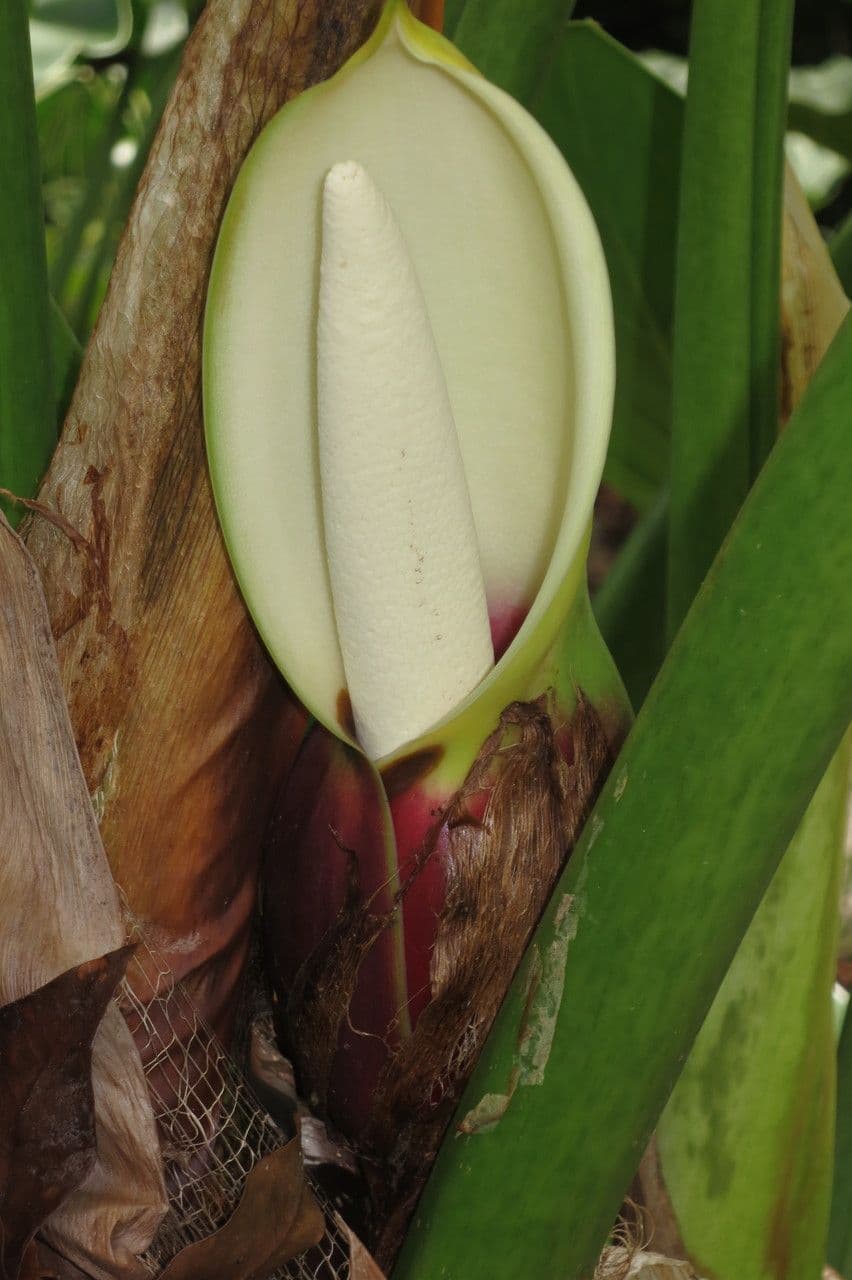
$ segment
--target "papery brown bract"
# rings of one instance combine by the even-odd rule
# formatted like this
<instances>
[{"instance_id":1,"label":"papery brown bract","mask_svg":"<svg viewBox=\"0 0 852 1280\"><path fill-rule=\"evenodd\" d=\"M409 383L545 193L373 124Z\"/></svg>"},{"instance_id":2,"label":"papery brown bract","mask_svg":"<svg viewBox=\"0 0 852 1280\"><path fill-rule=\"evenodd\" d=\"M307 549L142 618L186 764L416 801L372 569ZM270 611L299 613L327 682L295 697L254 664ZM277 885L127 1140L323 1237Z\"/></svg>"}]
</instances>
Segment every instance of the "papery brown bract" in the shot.
<instances>
[{"instance_id":1,"label":"papery brown bract","mask_svg":"<svg viewBox=\"0 0 852 1280\"><path fill-rule=\"evenodd\" d=\"M84 537L90 550L81 553L54 527L35 519L26 540L42 576L78 746L116 882L151 946L188 988L217 1032L228 1040L249 944L261 843L272 800L305 727L306 717L265 657L235 588L213 511L202 441L199 376L201 311L219 218L239 164L259 129L283 101L331 73L365 36L378 11L374 0L292 0L272 7L258 0L212 0L193 33L147 164L57 452L39 496L42 502L62 513Z\"/></svg>"},{"instance_id":2,"label":"papery brown bract","mask_svg":"<svg viewBox=\"0 0 852 1280\"><path fill-rule=\"evenodd\" d=\"M96 1159L95 1107L92 1084L92 1041L113 993L124 972L132 948L125 948L67 971L34 992L0 1008L0 1077L4 1081L0 1107L0 1278L16 1280L28 1245L35 1232L92 1170Z\"/></svg>"},{"instance_id":3,"label":"papery brown bract","mask_svg":"<svg viewBox=\"0 0 852 1280\"><path fill-rule=\"evenodd\" d=\"M3 687L0 702L0 903L0 1002L18 1001L65 971L121 946L125 939L121 910L74 745L39 578L23 544L0 517L0 678ZM102 1280L139 1272L134 1256L146 1248L166 1207L159 1145L142 1067L128 1028L113 1002L97 1028L92 1052L95 1105L99 1136L97 1158L85 1179L50 1217L45 1229L59 1248Z\"/></svg>"}]
</instances>

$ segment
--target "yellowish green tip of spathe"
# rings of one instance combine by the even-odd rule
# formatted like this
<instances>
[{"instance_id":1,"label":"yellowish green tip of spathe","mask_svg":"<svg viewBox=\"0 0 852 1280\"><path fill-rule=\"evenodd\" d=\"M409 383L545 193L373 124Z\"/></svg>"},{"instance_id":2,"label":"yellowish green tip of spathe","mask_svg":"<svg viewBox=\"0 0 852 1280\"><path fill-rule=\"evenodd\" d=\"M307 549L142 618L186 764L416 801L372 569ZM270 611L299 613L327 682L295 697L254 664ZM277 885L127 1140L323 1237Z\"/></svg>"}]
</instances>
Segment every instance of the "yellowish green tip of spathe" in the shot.
<instances>
[{"instance_id":1,"label":"yellowish green tip of spathe","mask_svg":"<svg viewBox=\"0 0 852 1280\"><path fill-rule=\"evenodd\" d=\"M432 27L419 21L412 13L405 0L388 0L387 9L391 10L397 25L397 29L406 46L413 55L428 60L437 60L465 71L477 70L452 43Z\"/></svg>"},{"instance_id":2,"label":"yellowish green tip of spathe","mask_svg":"<svg viewBox=\"0 0 852 1280\"><path fill-rule=\"evenodd\" d=\"M348 65L353 66L372 55L391 33L395 32L411 55L425 62L436 61L463 71L472 72L477 70L471 62L443 35L414 16L406 0L387 0L371 37L354 56Z\"/></svg>"}]
</instances>

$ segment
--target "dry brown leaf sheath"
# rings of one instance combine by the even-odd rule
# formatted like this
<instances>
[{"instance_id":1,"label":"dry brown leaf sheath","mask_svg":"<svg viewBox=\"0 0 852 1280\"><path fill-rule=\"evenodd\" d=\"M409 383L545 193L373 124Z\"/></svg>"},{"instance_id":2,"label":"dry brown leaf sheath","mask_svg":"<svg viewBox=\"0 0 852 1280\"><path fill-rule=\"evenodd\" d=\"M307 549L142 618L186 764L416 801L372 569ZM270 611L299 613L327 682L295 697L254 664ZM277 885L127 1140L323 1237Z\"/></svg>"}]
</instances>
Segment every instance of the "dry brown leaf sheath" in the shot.
<instances>
[{"instance_id":1,"label":"dry brown leaf sheath","mask_svg":"<svg viewBox=\"0 0 852 1280\"><path fill-rule=\"evenodd\" d=\"M350 1252L349 1260L350 1270L350 1280L385 1280L384 1274L363 1244L338 1214L336 1221L348 1243Z\"/></svg>"},{"instance_id":2,"label":"dry brown leaf sheath","mask_svg":"<svg viewBox=\"0 0 852 1280\"><path fill-rule=\"evenodd\" d=\"M831 261L827 246L794 173L788 164L785 171L781 306L782 361L781 365L782 421L786 422L798 403L848 310L850 305Z\"/></svg>"},{"instance_id":3,"label":"dry brown leaf sheath","mask_svg":"<svg viewBox=\"0 0 852 1280\"><path fill-rule=\"evenodd\" d=\"M92 1085L92 1041L109 1001L124 972L131 948L124 948L69 970L35 991L0 1009L0 1171L0 1280L16 1280L29 1241L44 1221L89 1174L96 1160L95 1113Z\"/></svg>"},{"instance_id":4,"label":"dry brown leaf sheath","mask_svg":"<svg viewBox=\"0 0 852 1280\"><path fill-rule=\"evenodd\" d=\"M43 598L35 569L20 540L0 517L0 846L0 1004L19 1000L64 971L123 945L124 931L119 904L76 753ZM141 1067L128 1030L115 1005L109 1006L93 1042L93 1063L99 1143L98 1160L85 1180L50 1218L49 1231L61 1250L99 1277L139 1274L134 1255L146 1246L157 1225L165 1203L156 1131ZM15 1081L4 1072L0 1074L2 1089L12 1089Z\"/></svg>"},{"instance_id":5,"label":"dry brown leaf sheath","mask_svg":"<svg viewBox=\"0 0 852 1280\"><path fill-rule=\"evenodd\" d=\"M145 170L60 443L38 498L69 520L91 546L88 553L76 550L57 528L34 517L26 540L43 578L76 737L114 875L144 931L178 977L185 976L210 1023L227 1039L254 907L259 850L274 795L302 732L305 714L290 701L258 642L232 578L213 510L201 430L200 333L207 280L220 217L242 159L261 127L285 100L334 71L360 42L378 13L377 0L211 0L192 37Z\"/></svg>"}]
</instances>

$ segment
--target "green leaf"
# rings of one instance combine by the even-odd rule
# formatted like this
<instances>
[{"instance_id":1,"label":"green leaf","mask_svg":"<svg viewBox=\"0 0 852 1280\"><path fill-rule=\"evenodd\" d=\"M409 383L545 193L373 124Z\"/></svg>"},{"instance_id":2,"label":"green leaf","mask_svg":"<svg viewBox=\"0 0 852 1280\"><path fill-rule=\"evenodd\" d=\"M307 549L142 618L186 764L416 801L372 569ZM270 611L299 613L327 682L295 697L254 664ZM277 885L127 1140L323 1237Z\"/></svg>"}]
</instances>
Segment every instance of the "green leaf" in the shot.
<instances>
[{"instance_id":1,"label":"green leaf","mask_svg":"<svg viewBox=\"0 0 852 1280\"><path fill-rule=\"evenodd\" d=\"M82 358L82 350L68 322L53 298L50 298L51 339L54 395L56 403L56 415L57 423L61 423L65 416L77 378Z\"/></svg>"},{"instance_id":2,"label":"green leaf","mask_svg":"<svg viewBox=\"0 0 852 1280\"><path fill-rule=\"evenodd\" d=\"M574 7L574 0L467 0L459 14L456 6L450 5L445 27L456 45L487 78L526 104L552 54L554 43Z\"/></svg>"},{"instance_id":3,"label":"green leaf","mask_svg":"<svg viewBox=\"0 0 852 1280\"><path fill-rule=\"evenodd\" d=\"M817 67L795 67L789 73L788 131L785 142L787 156L812 206L820 207L826 203L849 170L852 157L852 59L836 57ZM687 80L687 59L666 52L651 50L639 55L640 60L681 94L685 93Z\"/></svg>"},{"instance_id":4,"label":"green leaf","mask_svg":"<svg viewBox=\"0 0 852 1280\"><path fill-rule=\"evenodd\" d=\"M692 16L690 75L684 126L675 316L668 602L670 634L674 634L776 436L778 423L779 298L783 139L793 0L695 0Z\"/></svg>"},{"instance_id":5,"label":"green leaf","mask_svg":"<svg viewBox=\"0 0 852 1280\"><path fill-rule=\"evenodd\" d=\"M23 497L32 495L48 462L57 436L51 366L49 301L44 241L39 158L27 25L23 0L4 0L0 7L0 180L0 485ZM7 511L13 524L20 519L20 511Z\"/></svg>"},{"instance_id":6,"label":"green leaf","mask_svg":"<svg viewBox=\"0 0 852 1280\"><path fill-rule=\"evenodd\" d=\"M113 67L72 81L36 104L43 179L45 183L84 179L88 173L92 148L96 145L121 91L122 73Z\"/></svg>"},{"instance_id":7,"label":"green leaf","mask_svg":"<svg viewBox=\"0 0 852 1280\"><path fill-rule=\"evenodd\" d=\"M844 748L828 770L760 906L704 1024L657 1129L658 1158L683 1242L698 1273L726 1279L773 1280L778 1276L819 1276L822 1267L831 1193L835 1038L831 993L836 963L837 922L850 757Z\"/></svg>"},{"instance_id":8,"label":"green leaf","mask_svg":"<svg viewBox=\"0 0 852 1280\"><path fill-rule=\"evenodd\" d=\"M656 500L636 525L592 602L594 613L607 647L612 655L635 709L641 706L663 662L666 652L666 555L669 500L667 491L661 490Z\"/></svg>"},{"instance_id":9,"label":"green leaf","mask_svg":"<svg viewBox=\"0 0 852 1280\"><path fill-rule=\"evenodd\" d=\"M589 201L603 241L613 293L617 350L617 387L613 429L605 479L641 508L650 502L667 475L671 402L671 331L683 102L676 93L647 71L642 64L592 23L572 23L563 35L547 73L532 100L531 109L561 149Z\"/></svg>"},{"instance_id":10,"label":"green leaf","mask_svg":"<svg viewBox=\"0 0 852 1280\"><path fill-rule=\"evenodd\" d=\"M541 1277L572 1280L591 1271L644 1146L746 928L852 716L852 527L848 518L848 407L852 393L852 320L847 320L767 464L709 574L596 806L491 1035L421 1202L395 1275L397 1280ZM537 956L545 979L530 989L531 967ZM476 1114L494 1124L462 1137L458 1126L476 1129Z\"/></svg>"},{"instance_id":11,"label":"green leaf","mask_svg":"<svg viewBox=\"0 0 852 1280\"><path fill-rule=\"evenodd\" d=\"M836 912L839 846L836 819L837 774L833 772L792 845L733 963L659 1125L657 1154L662 1180L683 1248L700 1271L723 1280L817 1274L822 1260L830 1187L830 1106L833 1066L830 998L835 929L826 926ZM779 305L782 151L792 4L729 4L700 2L695 5L684 138L675 340L668 596L670 631L675 630L778 431ZM739 38L733 46L728 35L736 20ZM677 1241L662 1239L662 1248L677 1249Z\"/></svg>"},{"instance_id":12,"label":"green leaf","mask_svg":"<svg viewBox=\"0 0 852 1280\"><path fill-rule=\"evenodd\" d=\"M455 35L458 26L459 20L465 7L466 0L445 0L443 29L445 34L455 43L457 43Z\"/></svg>"},{"instance_id":13,"label":"green leaf","mask_svg":"<svg viewBox=\"0 0 852 1280\"><path fill-rule=\"evenodd\" d=\"M848 295L852 294L852 214L849 214L844 222L831 239L829 246L833 263L845 291Z\"/></svg>"}]
</instances>

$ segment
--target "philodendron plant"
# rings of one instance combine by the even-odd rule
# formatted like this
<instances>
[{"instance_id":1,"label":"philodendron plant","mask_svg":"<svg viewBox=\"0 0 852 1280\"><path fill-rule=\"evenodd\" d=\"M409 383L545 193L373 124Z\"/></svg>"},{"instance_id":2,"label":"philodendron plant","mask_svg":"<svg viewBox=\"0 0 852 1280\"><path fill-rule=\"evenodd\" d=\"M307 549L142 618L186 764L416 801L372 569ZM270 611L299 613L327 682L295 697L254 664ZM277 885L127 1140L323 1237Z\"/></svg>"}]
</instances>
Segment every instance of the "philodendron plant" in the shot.
<instances>
[{"instance_id":1,"label":"philodendron plant","mask_svg":"<svg viewBox=\"0 0 852 1280\"><path fill-rule=\"evenodd\" d=\"M585 564L592 510L607 447L614 380L613 328L606 268L592 216L563 159L538 124L396 0L389 0L373 37L334 78L287 105L264 130L241 170L222 226L206 305L204 395L208 453L221 524L241 589L269 652L316 720L287 785L263 888L265 942L279 1029L309 1101L366 1155L381 1253L391 1257L407 1211L555 879L629 719L626 697L588 609Z\"/></svg>"}]
</instances>

